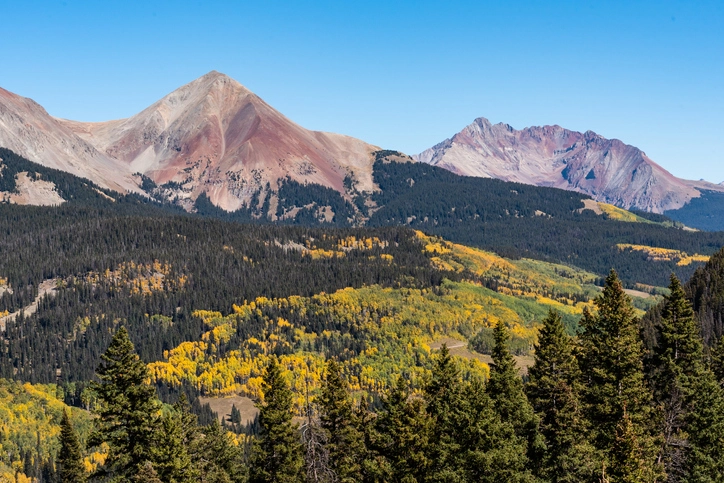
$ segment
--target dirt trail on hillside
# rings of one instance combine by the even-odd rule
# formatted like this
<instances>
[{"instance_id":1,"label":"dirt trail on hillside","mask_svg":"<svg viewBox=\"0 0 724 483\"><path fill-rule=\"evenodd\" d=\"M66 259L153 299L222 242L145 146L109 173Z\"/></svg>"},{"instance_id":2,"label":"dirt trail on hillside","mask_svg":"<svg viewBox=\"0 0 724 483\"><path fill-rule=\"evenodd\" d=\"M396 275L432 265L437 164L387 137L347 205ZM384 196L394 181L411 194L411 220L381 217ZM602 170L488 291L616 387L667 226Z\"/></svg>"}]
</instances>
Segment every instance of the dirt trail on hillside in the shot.
<instances>
[{"instance_id":1,"label":"dirt trail on hillside","mask_svg":"<svg viewBox=\"0 0 724 483\"><path fill-rule=\"evenodd\" d=\"M0 332L5 330L6 323L11 320L15 319L21 312L25 312L25 316L33 315L37 310L37 307L42 297L50 293L55 291L57 279L51 279L42 282L39 287L38 295L32 303L22 309L1 318L0 319Z\"/></svg>"}]
</instances>

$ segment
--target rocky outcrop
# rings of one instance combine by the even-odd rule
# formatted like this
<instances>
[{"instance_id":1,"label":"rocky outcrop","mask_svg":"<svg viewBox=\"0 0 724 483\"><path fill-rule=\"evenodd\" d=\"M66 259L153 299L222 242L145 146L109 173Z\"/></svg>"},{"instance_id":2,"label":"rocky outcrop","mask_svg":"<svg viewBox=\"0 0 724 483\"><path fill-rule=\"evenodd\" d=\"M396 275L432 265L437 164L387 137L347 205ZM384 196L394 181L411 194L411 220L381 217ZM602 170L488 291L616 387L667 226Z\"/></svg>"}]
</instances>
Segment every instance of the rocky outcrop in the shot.
<instances>
[{"instance_id":1,"label":"rocky outcrop","mask_svg":"<svg viewBox=\"0 0 724 483\"><path fill-rule=\"evenodd\" d=\"M709 183L688 181L677 178L655 163L641 150L615 139L609 140L591 131L583 133L568 130L558 126L531 127L518 131L506 124L491 124L487 119L479 118L459 133L437 145L413 157L419 161L438 166L462 175L488 177L540 186L545 186L577 191L591 195L594 199L622 207L660 213L664 211L679 208L700 194L698 189L715 189L722 190L720 186Z\"/></svg>"}]
</instances>

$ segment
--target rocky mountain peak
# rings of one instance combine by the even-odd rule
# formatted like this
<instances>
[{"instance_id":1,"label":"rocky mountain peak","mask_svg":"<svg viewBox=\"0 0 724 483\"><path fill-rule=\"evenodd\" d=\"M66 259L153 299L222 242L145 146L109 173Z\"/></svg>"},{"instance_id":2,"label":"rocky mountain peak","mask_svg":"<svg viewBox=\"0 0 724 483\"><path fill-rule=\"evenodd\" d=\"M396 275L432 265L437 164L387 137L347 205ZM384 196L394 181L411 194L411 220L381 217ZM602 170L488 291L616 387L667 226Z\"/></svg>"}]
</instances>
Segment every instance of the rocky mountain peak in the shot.
<instances>
[{"instance_id":1,"label":"rocky mountain peak","mask_svg":"<svg viewBox=\"0 0 724 483\"><path fill-rule=\"evenodd\" d=\"M123 163L131 172L144 174L159 185L168 186L168 195L190 208L196 198L205 192L213 203L227 210L234 210L249 202L261 191L274 190L279 180L287 177L300 182L316 183L344 192L344 178L349 175L355 176L359 189L375 189L371 174L372 152L378 148L347 136L309 131L292 122L234 79L216 71L211 72L175 90L139 113L127 119L98 123L80 123L62 120L63 124L107 156Z\"/></svg>"},{"instance_id":2,"label":"rocky mountain peak","mask_svg":"<svg viewBox=\"0 0 724 483\"><path fill-rule=\"evenodd\" d=\"M413 157L419 161L435 165L463 175L489 177L541 186L555 187L587 193L597 200L628 208L657 212L680 208L692 198L699 196L700 183L678 179L656 164L639 149L615 139L608 139L590 130L583 133L568 130L556 125L548 126L535 126L517 130L506 124L493 124L481 117L452 137Z\"/></svg>"}]
</instances>

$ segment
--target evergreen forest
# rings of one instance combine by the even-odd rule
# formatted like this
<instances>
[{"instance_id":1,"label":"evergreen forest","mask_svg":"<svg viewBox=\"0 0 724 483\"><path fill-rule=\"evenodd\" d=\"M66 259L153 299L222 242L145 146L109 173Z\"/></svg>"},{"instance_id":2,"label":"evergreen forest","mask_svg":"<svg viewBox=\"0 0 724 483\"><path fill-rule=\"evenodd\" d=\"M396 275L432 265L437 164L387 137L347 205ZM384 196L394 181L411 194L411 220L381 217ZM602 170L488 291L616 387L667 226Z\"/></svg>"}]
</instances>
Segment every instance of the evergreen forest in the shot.
<instances>
[{"instance_id":1,"label":"evergreen forest","mask_svg":"<svg viewBox=\"0 0 724 483\"><path fill-rule=\"evenodd\" d=\"M102 191L88 181L39 166L4 150L0 191L12 192L18 172L53 182L66 202L50 208L0 203L0 481L19 483L94 482L381 482L721 482L724 472L724 234L691 231L663 216L629 212L601 204L597 215L586 196L565 191L457 176L430 166L388 161L389 152L378 152L374 175L380 192L358 193L354 178L345 179L346 194L289 180L256 194L251 206L233 213L223 212L202 195L191 214L162 199ZM150 195L164 188L142 180Z\"/></svg>"}]
</instances>

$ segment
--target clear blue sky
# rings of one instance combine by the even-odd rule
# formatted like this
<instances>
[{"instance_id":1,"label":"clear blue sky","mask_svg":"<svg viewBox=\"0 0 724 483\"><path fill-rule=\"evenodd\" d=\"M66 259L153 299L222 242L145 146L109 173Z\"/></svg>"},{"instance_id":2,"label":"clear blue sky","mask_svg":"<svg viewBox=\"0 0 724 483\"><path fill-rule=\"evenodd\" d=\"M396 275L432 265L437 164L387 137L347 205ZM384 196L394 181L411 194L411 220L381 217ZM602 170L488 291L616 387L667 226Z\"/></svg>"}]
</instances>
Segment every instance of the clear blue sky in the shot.
<instances>
[{"instance_id":1,"label":"clear blue sky","mask_svg":"<svg viewBox=\"0 0 724 483\"><path fill-rule=\"evenodd\" d=\"M438 1L268 1L34 1L0 0L0 86L36 100L55 116L85 121L97 121L130 116L178 87L211 70L221 71L241 82L294 121L308 128L344 133L384 147L415 154L450 136L480 116L518 128L553 123L575 130L592 130L637 146L678 177L724 181L724 1Z\"/></svg>"}]
</instances>

